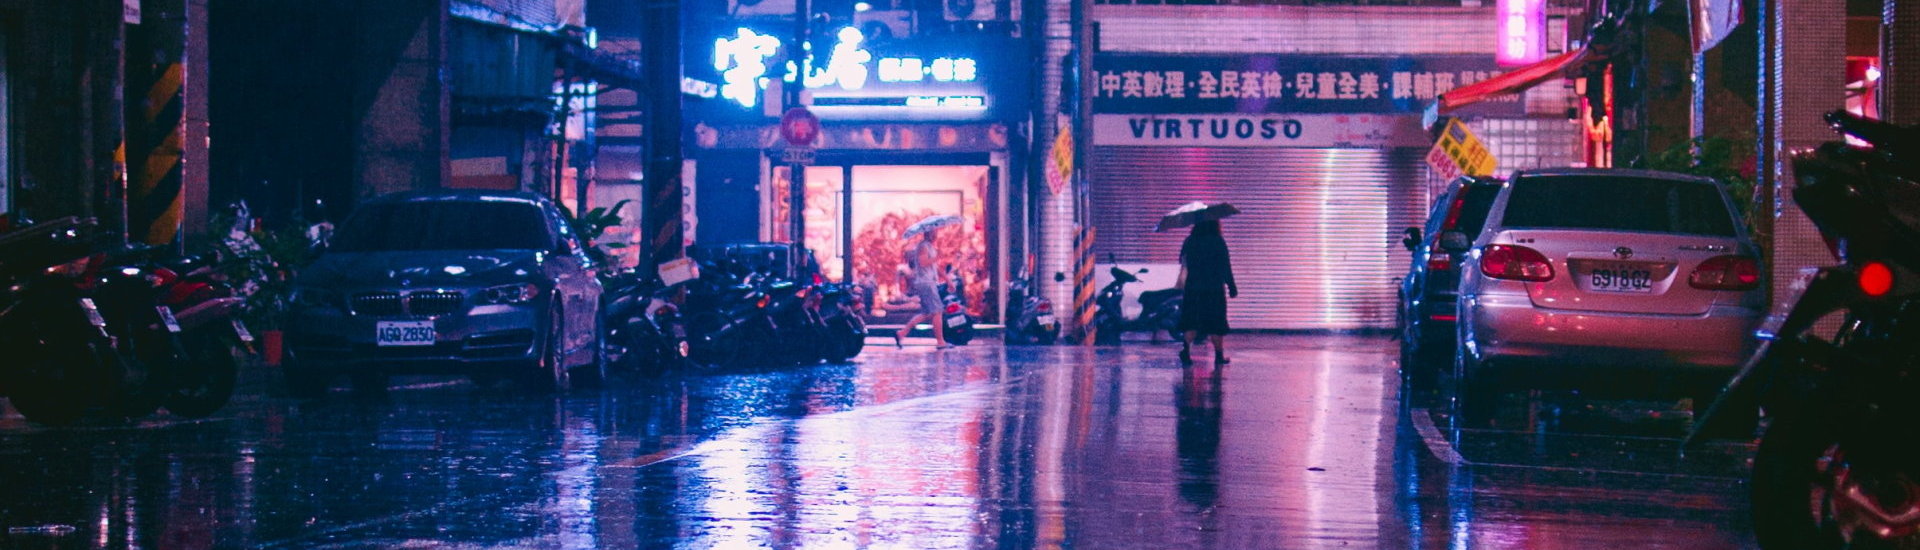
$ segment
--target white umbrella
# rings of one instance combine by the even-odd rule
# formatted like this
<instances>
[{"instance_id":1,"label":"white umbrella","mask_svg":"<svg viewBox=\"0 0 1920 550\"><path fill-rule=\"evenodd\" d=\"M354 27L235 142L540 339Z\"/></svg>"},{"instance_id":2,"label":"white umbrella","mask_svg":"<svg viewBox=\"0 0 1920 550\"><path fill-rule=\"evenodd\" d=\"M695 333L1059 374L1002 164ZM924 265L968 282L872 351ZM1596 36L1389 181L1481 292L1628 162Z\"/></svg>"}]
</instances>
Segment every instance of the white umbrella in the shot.
<instances>
[{"instance_id":1,"label":"white umbrella","mask_svg":"<svg viewBox=\"0 0 1920 550\"><path fill-rule=\"evenodd\" d=\"M1195 201L1181 206L1165 215L1156 226L1155 231L1159 232L1175 228L1191 226L1201 221L1216 220L1222 219L1239 213L1239 209L1228 203L1219 203L1210 205L1199 201Z\"/></svg>"},{"instance_id":2,"label":"white umbrella","mask_svg":"<svg viewBox=\"0 0 1920 550\"><path fill-rule=\"evenodd\" d=\"M911 239L936 228L959 223L963 221L961 217L950 215L934 215L917 222L904 231L902 239Z\"/></svg>"}]
</instances>

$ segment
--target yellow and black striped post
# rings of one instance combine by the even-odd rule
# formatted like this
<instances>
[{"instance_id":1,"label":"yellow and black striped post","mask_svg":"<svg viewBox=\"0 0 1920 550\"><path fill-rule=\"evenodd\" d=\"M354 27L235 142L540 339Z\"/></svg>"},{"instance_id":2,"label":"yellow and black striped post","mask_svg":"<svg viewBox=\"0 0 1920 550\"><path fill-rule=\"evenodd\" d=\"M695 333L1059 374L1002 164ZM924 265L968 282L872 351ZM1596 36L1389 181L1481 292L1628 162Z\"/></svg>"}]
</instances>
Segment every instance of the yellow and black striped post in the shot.
<instances>
[{"instance_id":1,"label":"yellow and black striped post","mask_svg":"<svg viewBox=\"0 0 1920 550\"><path fill-rule=\"evenodd\" d=\"M1082 332L1082 345L1093 345L1098 337L1098 327L1093 323L1095 312L1094 261L1093 246L1096 234L1093 226L1082 224L1076 238L1076 268L1075 319Z\"/></svg>"},{"instance_id":2,"label":"yellow and black striped post","mask_svg":"<svg viewBox=\"0 0 1920 550\"><path fill-rule=\"evenodd\" d=\"M178 1L151 1L140 24L128 27L127 84L127 123L125 144L129 171L126 196L127 234L129 241L158 245L173 242L181 227L184 202L182 182L184 83L187 68L184 62L184 6Z\"/></svg>"}]
</instances>

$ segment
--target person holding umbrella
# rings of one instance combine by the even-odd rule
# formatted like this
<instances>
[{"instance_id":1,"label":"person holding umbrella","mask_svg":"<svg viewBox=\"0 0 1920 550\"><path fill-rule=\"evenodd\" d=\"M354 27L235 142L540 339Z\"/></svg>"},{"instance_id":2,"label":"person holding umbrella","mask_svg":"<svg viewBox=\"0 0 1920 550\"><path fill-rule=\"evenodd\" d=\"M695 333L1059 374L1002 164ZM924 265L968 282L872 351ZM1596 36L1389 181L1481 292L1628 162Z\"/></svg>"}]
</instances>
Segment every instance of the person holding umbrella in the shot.
<instances>
[{"instance_id":1,"label":"person holding umbrella","mask_svg":"<svg viewBox=\"0 0 1920 550\"><path fill-rule=\"evenodd\" d=\"M937 268L938 257L934 242L937 228L962 221L958 216L931 216L909 227L902 236L907 239L920 238L906 251L905 258L911 272L910 285L922 305L922 312L911 318L895 335L896 347L903 347L902 339L919 323L926 319L931 325L937 349L945 349L953 346L945 340L943 319L944 307L939 289L940 274Z\"/></svg>"},{"instance_id":2,"label":"person holding umbrella","mask_svg":"<svg viewBox=\"0 0 1920 550\"><path fill-rule=\"evenodd\" d=\"M1220 219L1239 212L1230 204L1207 205L1196 202L1177 209L1162 220L1159 230L1191 224L1193 228L1181 247L1181 270L1177 281L1184 294L1178 327L1185 335L1179 358L1183 366L1192 366L1191 347L1197 336L1206 335L1213 346L1216 365L1230 364L1224 348L1224 336L1228 331L1226 302L1229 297L1237 297L1238 291L1232 272L1230 257L1221 229Z\"/></svg>"}]
</instances>

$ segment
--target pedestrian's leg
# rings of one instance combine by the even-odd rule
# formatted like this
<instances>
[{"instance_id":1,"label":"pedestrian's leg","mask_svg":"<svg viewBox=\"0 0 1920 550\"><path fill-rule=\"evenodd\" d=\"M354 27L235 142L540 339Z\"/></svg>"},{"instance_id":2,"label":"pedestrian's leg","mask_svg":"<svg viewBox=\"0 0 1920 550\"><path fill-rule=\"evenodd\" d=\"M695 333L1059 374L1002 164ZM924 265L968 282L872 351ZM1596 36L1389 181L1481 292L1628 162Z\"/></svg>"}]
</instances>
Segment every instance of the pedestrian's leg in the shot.
<instances>
[{"instance_id":1,"label":"pedestrian's leg","mask_svg":"<svg viewBox=\"0 0 1920 550\"><path fill-rule=\"evenodd\" d=\"M1224 342L1224 335L1220 334L1213 334L1210 338L1215 354L1216 363L1223 365L1231 362L1225 355Z\"/></svg>"},{"instance_id":2,"label":"pedestrian's leg","mask_svg":"<svg viewBox=\"0 0 1920 550\"><path fill-rule=\"evenodd\" d=\"M949 346L944 336L945 316L943 312L929 315L933 333L936 343L936 347L943 348Z\"/></svg>"},{"instance_id":3,"label":"pedestrian's leg","mask_svg":"<svg viewBox=\"0 0 1920 550\"><path fill-rule=\"evenodd\" d=\"M1189 366L1193 364L1190 351L1193 343L1198 335L1196 331L1190 330L1185 332L1181 350L1179 354L1180 363L1184 366Z\"/></svg>"}]
</instances>

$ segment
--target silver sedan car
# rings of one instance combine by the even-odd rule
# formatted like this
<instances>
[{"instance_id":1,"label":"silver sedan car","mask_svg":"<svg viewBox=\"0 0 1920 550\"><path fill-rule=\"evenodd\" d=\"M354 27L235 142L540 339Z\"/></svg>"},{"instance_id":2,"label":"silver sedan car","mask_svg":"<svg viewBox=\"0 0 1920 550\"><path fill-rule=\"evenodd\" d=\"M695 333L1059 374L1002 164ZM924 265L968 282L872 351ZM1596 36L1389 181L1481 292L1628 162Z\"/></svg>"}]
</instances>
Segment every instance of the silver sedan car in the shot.
<instances>
[{"instance_id":1,"label":"silver sedan car","mask_svg":"<svg viewBox=\"0 0 1920 550\"><path fill-rule=\"evenodd\" d=\"M1758 251L1747 235L1725 190L1713 180L1671 173L1616 169L1558 169L1520 172L1502 187L1483 230L1461 265L1458 320L1460 343L1453 368L1461 411L1471 421L1491 415L1499 393L1509 389L1567 389L1603 393L1624 390L1646 397L1693 397L1698 407L1731 375L1756 343L1752 333L1765 314L1765 277L1760 268Z\"/></svg>"}]
</instances>

